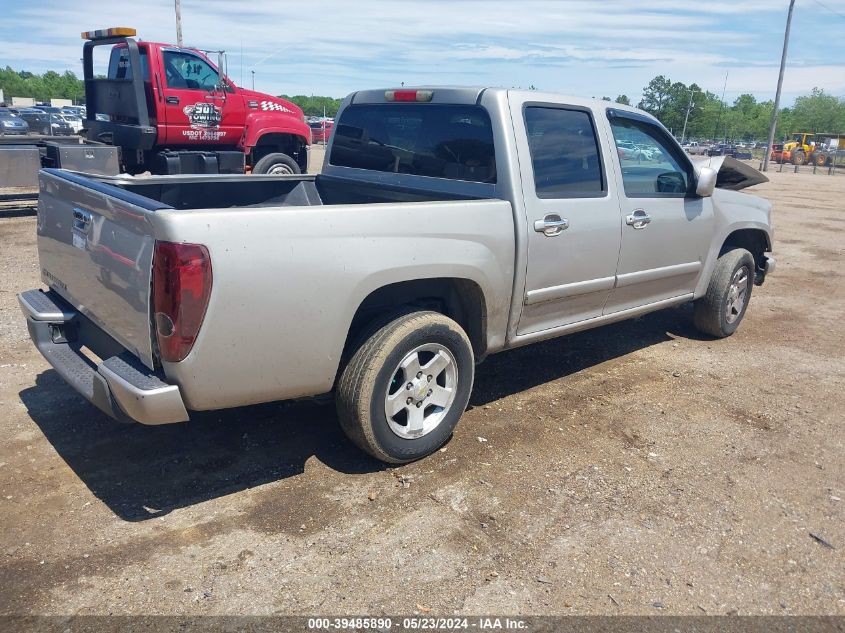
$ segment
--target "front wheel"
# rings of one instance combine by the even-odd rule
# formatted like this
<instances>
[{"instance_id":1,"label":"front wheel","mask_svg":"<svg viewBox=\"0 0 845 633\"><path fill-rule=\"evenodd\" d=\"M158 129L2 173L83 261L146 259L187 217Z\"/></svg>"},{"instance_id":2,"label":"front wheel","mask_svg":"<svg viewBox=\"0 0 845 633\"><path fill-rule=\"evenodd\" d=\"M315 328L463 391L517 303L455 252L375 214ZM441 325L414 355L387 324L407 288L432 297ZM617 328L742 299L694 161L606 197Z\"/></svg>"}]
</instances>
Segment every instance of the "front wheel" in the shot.
<instances>
[{"instance_id":1,"label":"front wheel","mask_svg":"<svg viewBox=\"0 0 845 633\"><path fill-rule=\"evenodd\" d=\"M300 167L293 158L283 153L277 152L266 155L257 161L253 167L252 174L269 174L288 175L301 173Z\"/></svg>"},{"instance_id":2,"label":"front wheel","mask_svg":"<svg viewBox=\"0 0 845 633\"><path fill-rule=\"evenodd\" d=\"M359 447L381 461L397 464L417 460L434 452L448 440L467 406L474 378L474 359L472 347L464 330L453 320L439 313L420 311L398 317L374 332L355 352L342 372L336 391L336 403L339 421L346 435Z\"/></svg>"},{"instance_id":3,"label":"front wheel","mask_svg":"<svg viewBox=\"0 0 845 633\"><path fill-rule=\"evenodd\" d=\"M694 302L694 325L702 332L718 338L728 337L735 332L743 318L748 306L752 291L755 272L755 262L750 252L744 249L736 248L723 253L718 259L710 280L706 294Z\"/></svg>"},{"instance_id":4,"label":"front wheel","mask_svg":"<svg viewBox=\"0 0 845 633\"><path fill-rule=\"evenodd\" d=\"M794 154L791 162L795 165L800 166L805 164L806 159L805 155L803 151L799 151Z\"/></svg>"}]
</instances>

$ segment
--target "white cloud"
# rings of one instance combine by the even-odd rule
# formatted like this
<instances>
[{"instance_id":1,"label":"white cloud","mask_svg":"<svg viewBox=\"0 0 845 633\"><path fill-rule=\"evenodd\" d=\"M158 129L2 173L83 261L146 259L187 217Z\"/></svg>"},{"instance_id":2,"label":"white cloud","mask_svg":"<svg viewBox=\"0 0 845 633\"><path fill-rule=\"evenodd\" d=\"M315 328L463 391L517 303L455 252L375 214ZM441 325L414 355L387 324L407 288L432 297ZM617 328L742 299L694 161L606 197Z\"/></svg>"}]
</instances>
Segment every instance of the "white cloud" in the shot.
<instances>
[{"instance_id":1,"label":"white cloud","mask_svg":"<svg viewBox=\"0 0 845 633\"><path fill-rule=\"evenodd\" d=\"M770 97L776 78L785 3L768 0L685 2L674 0L388 0L325 0L305 4L275 0L182 0L185 44L228 50L230 75L237 81L249 84L250 68L264 58L255 69L258 89L270 92L329 94L340 96L358 88L411 83L485 83L493 85L533 85L591 96L625 93L635 97L649 79L658 73L720 93L725 71L730 68L728 94L751 90ZM36 5L17 7L6 13L0 34L5 63L34 71L71 69L78 72L82 30L118 25L134 26L144 39L172 42L175 38L173 0L150 0L130 4L103 0L87 0L82 11L78 3L55 0L44 0ZM795 14L801 28L796 28L785 85L787 97L818 85L836 94L845 94L845 43L834 37L829 55L814 44L815 34L829 27L830 16L816 5L804 4ZM801 44L801 37L810 39L812 45Z\"/></svg>"}]
</instances>

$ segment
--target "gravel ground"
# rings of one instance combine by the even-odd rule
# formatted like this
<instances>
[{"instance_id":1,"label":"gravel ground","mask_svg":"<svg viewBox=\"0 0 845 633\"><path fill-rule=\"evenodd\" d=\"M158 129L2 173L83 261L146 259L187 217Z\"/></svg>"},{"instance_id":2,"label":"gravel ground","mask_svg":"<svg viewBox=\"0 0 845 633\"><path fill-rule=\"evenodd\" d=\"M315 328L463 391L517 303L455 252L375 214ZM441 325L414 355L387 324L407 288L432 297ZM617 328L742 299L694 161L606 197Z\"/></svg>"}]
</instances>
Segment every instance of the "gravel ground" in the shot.
<instances>
[{"instance_id":1,"label":"gravel ground","mask_svg":"<svg viewBox=\"0 0 845 633\"><path fill-rule=\"evenodd\" d=\"M281 403L199 415L189 424L159 428L113 424L64 384L30 344L14 293L39 285L34 216L3 212L0 222L0 486L0 614L410 614L493 613L508 614L845 614L845 452L843 446L845 343L842 234L845 227L845 178L785 172L754 191L775 201L777 273L755 291L748 314L736 336L715 342L695 334L688 306L494 356L480 367L471 404L451 441L440 452L415 464L389 469L359 453L340 433L332 407L308 403Z\"/></svg>"}]
</instances>

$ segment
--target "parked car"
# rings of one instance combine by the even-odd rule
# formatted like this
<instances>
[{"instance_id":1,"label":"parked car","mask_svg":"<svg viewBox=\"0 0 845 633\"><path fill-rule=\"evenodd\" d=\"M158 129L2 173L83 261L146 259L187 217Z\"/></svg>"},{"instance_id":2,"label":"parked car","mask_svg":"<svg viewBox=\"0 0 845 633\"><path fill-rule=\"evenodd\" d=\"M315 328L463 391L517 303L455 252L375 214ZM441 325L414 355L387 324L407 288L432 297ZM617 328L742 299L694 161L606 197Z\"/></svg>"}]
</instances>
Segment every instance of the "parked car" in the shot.
<instances>
[{"instance_id":1,"label":"parked car","mask_svg":"<svg viewBox=\"0 0 845 633\"><path fill-rule=\"evenodd\" d=\"M646 161L656 160L660 158L661 154L660 150L656 146L641 144L637 144L632 141L625 139L617 141L617 148L620 158L631 160L635 160L639 162Z\"/></svg>"},{"instance_id":2,"label":"parked car","mask_svg":"<svg viewBox=\"0 0 845 633\"><path fill-rule=\"evenodd\" d=\"M639 153L639 157L643 160L651 161L656 160L660 160L662 156L662 152L658 147L651 145L640 144L635 146Z\"/></svg>"},{"instance_id":3,"label":"parked car","mask_svg":"<svg viewBox=\"0 0 845 633\"><path fill-rule=\"evenodd\" d=\"M740 148L739 146L725 143L720 143L709 148L707 155L710 156L729 156L738 159L751 159L752 155L751 152L744 148Z\"/></svg>"},{"instance_id":4,"label":"parked car","mask_svg":"<svg viewBox=\"0 0 845 633\"><path fill-rule=\"evenodd\" d=\"M63 112L62 108L54 106L46 105L37 105L32 107L43 112L54 114L60 114Z\"/></svg>"},{"instance_id":5,"label":"parked car","mask_svg":"<svg viewBox=\"0 0 845 633\"><path fill-rule=\"evenodd\" d=\"M41 280L50 289L24 291L18 298L34 343L65 380L110 417L154 425L188 420L189 412L334 393L341 427L355 444L384 462L403 463L427 456L448 440L468 404L478 361L493 353L692 301L694 325L710 337L729 337L743 321L753 289L773 270L770 202L735 191L767 180L759 171L726 157L695 165L656 118L628 106L534 91L436 87L358 91L342 103L321 174L264 179L251 176L93 177L53 168L41 170L37 230ZM634 136L661 150L660 162L629 166L618 160L614 139Z\"/></svg>"},{"instance_id":6,"label":"parked car","mask_svg":"<svg viewBox=\"0 0 845 633\"><path fill-rule=\"evenodd\" d=\"M311 129L312 139L312 143L327 143L331 132L334 125L334 121L313 121L308 124Z\"/></svg>"},{"instance_id":7,"label":"parked car","mask_svg":"<svg viewBox=\"0 0 845 633\"><path fill-rule=\"evenodd\" d=\"M32 108L19 110L19 114L29 125L30 132L36 134L57 136L68 135L73 135L74 131L68 122L56 115Z\"/></svg>"},{"instance_id":8,"label":"parked car","mask_svg":"<svg viewBox=\"0 0 845 633\"><path fill-rule=\"evenodd\" d=\"M732 145L725 143L719 143L709 148L707 154L709 156L733 156L736 152L736 147Z\"/></svg>"},{"instance_id":9,"label":"parked car","mask_svg":"<svg viewBox=\"0 0 845 633\"><path fill-rule=\"evenodd\" d=\"M683 148L688 154L693 155L699 155L706 154L707 150L705 146L700 144L696 141L691 141L685 144L684 144Z\"/></svg>"},{"instance_id":10,"label":"parked car","mask_svg":"<svg viewBox=\"0 0 845 633\"><path fill-rule=\"evenodd\" d=\"M63 114L67 114L73 116L79 117L80 119L84 119L86 115L86 108L82 106L65 106L61 108Z\"/></svg>"},{"instance_id":11,"label":"parked car","mask_svg":"<svg viewBox=\"0 0 845 633\"><path fill-rule=\"evenodd\" d=\"M0 109L0 135L24 135L29 133L29 125L25 120L7 109Z\"/></svg>"},{"instance_id":12,"label":"parked car","mask_svg":"<svg viewBox=\"0 0 845 633\"><path fill-rule=\"evenodd\" d=\"M78 133L83 127L82 117L73 114L64 113L56 115L66 122L67 122L73 131L73 133Z\"/></svg>"}]
</instances>

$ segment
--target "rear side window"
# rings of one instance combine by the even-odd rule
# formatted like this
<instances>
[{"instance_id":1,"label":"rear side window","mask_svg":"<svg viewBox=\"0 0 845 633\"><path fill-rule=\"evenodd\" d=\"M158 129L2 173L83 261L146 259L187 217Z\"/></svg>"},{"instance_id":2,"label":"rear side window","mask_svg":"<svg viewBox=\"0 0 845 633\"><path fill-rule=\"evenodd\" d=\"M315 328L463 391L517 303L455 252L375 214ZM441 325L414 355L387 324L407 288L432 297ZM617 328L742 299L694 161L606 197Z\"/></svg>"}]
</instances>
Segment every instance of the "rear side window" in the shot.
<instances>
[{"instance_id":1,"label":"rear side window","mask_svg":"<svg viewBox=\"0 0 845 633\"><path fill-rule=\"evenodd\" d=\"M133 77L128 48L124 47L113 47L112 49L109 63L108 74L108 79L122 79L131 80ZM146 48L139 48L139 55L142 72L142 76L145 81L150 80L147 52Z\"/></svg>"},{"instance_id":2,"label":"rear side window","mask_svg":"<svg viewBox=\"0 0 845 633\"><path fill-rule=\"evenodd\" d=\"M480 106L426 104L376 104L372 105L354 105L345 109L333 130L334 139L329 163L338 166L476 182L496 183L496 175L493 136L489 114Z\"/></svg>"},{"instance_id":3,"label":"rear side window","mask_svg":"<svg viewBox=\"0 0 845 633\"><path fill-rule=\"evenodd\" d=\"M538 198L565 198L602 196L606 188L596 136L591 116L586 111L548 107L530 106L525 108L524 114L533 169L536 194Z\"/></svg>"}]
</instances>

